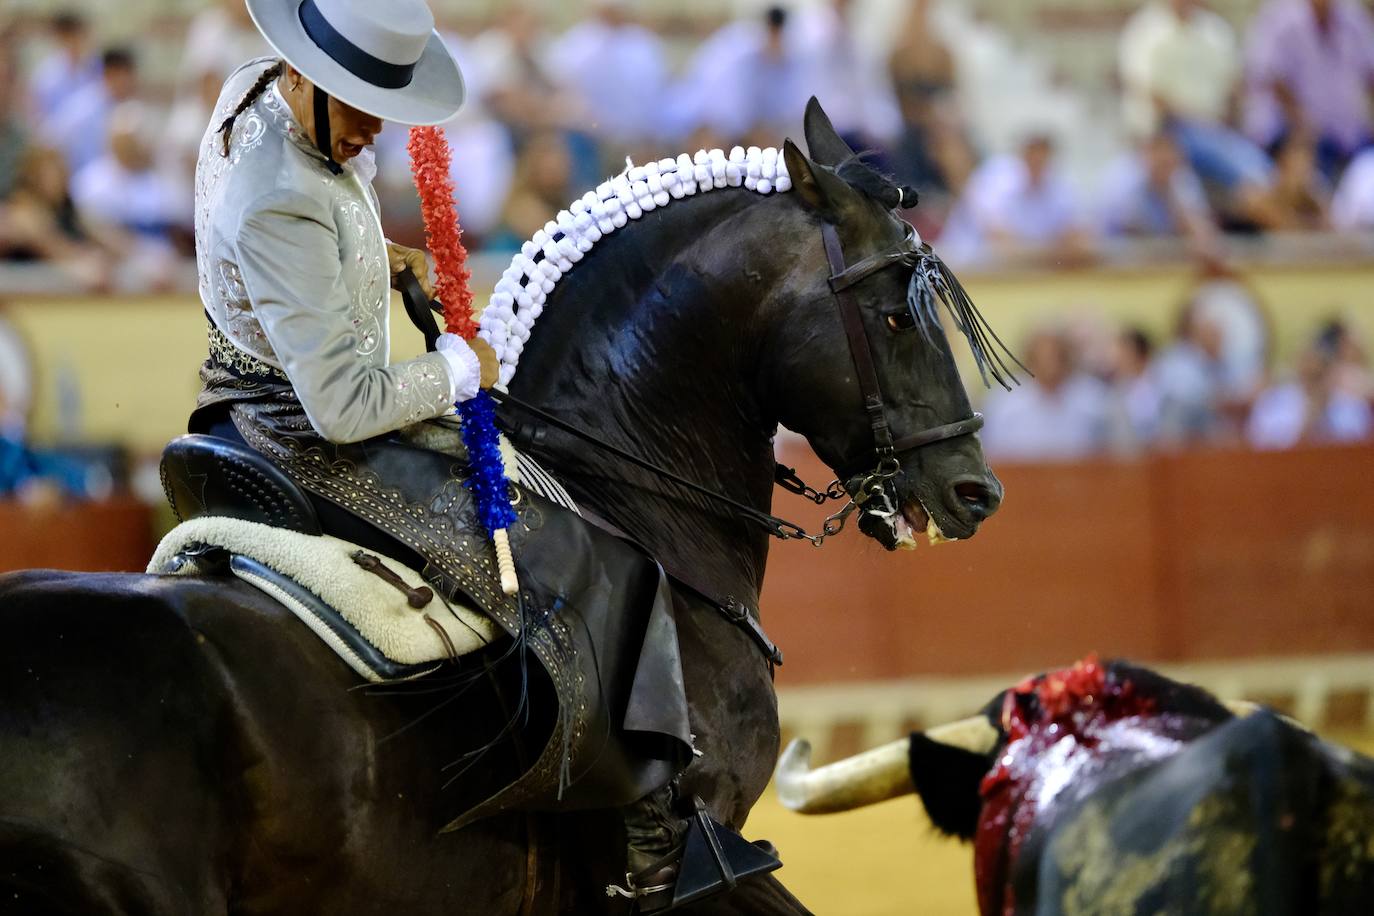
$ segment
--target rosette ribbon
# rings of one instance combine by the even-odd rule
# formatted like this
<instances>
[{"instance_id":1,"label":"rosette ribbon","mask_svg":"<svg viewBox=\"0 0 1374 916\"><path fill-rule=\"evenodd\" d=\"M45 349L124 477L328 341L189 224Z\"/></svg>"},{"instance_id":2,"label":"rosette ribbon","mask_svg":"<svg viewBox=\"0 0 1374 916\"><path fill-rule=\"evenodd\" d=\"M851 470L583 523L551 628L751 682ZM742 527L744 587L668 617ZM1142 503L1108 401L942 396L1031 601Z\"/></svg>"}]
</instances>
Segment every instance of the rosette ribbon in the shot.
<instances>
[{"instance_id":1,"label":"rosette ribbon","mask_svg":"<svg viewBox=\"0 0 1374 916\"><path fill-rule=\"evenodd\" d=\"M466 266L467 252L463 244L450 173L451 153L445 134L438 127L414 127L410 132L408 148L426 232L428 248L434 259L436 272L436 298L440 302L447 331L471 341L480 328L473 316L470 273ZM465 484L475 495L479 520L493 540L503 592L515 596L519 587L507 529L516 521L495 418L495 403L487 390L480 390L475 397L456 405L461 419L461 436L467 448L471 473Z\"/></svg>"}]
</instances>

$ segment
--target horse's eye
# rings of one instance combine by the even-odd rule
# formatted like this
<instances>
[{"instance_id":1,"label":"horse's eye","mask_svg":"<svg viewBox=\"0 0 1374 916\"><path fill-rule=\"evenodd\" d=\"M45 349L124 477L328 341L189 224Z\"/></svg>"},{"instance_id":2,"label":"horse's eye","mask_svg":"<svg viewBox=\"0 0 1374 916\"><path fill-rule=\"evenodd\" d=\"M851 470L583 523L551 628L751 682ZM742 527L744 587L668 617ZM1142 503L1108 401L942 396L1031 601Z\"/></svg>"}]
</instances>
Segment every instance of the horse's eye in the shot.
<instances>
[{"instance_id":1,"label":"horse's eye","mask_svg":"<svg viewBox=\"0 0 1374 916\"><path fill-rule=\"evenodd\" d=\"M891 313L886 316L886 321L889 328L894 332L900 332L912 330L915 326L915 319L909 310L902 310L904 311Z\"/></svg>"}]
</instances>

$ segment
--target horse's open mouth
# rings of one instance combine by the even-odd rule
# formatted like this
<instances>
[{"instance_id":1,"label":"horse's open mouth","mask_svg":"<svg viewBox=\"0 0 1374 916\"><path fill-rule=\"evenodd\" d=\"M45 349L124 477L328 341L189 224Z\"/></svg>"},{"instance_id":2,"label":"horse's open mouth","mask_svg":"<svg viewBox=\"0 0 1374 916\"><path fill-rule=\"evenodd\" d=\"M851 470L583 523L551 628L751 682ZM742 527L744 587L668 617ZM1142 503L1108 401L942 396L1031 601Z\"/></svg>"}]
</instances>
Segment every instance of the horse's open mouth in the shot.
<instances>
[{"instance_id":1,"label":"horse's open mouth","mask_svg":"<svg viewBox=\"0 0 1374 916\"><path fill-rule=\"evenodd\" d=\"M925 507L919 497L911 496L903 506L900 512L890 513L864 513L860 519L860 529L883 545L888 550L915 550L919 544L922 534L931 545L958 539L946 535L939 524Z\"/></svg>"},{"instance_id":2,"label":"horse's open mouth","mask_svg":"<svg viewBox=\"0 0 1374 916\"><path fill-rule=\"evenodd\" d=\"M915 549L918 544L918 536L923 533L932 546L955 539L946 536L934 518L925 508L919 498L913 497L904 504L900 513L895 520L895 532L898 549Z\"/></svg>"}]
</instances>

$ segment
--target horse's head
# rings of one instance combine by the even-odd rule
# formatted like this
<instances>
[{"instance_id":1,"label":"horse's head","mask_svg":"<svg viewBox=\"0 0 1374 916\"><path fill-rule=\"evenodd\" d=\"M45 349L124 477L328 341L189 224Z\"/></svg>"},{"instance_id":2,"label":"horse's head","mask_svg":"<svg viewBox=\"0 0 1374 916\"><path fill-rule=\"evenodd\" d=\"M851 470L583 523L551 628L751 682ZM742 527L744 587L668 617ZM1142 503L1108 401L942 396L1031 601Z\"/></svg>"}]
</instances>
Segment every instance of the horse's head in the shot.
<instances>
[{"instance_id":1,"label":"horse's head","mask_svg":"<svg viewBox=\"0 0 1374 916\"><path fill-rule=\"evenodd\" d=\"M887 547L913 546L922 532L967 539L1000 505L1003 487L987 465L974 430L978 427L935 305L938 297L950 303L956 325L968 335L980 360L986 359L987 329L954 280L898 214L904 191L860 161L838 135L814 99L805 116L809 158L788 140L784 155L801 215L780 228L776 245L798 253L769 314L776 357L766 371L773 402L784 425L802 434L861 504L860 529Z\"/></svg>"}]
</instances>

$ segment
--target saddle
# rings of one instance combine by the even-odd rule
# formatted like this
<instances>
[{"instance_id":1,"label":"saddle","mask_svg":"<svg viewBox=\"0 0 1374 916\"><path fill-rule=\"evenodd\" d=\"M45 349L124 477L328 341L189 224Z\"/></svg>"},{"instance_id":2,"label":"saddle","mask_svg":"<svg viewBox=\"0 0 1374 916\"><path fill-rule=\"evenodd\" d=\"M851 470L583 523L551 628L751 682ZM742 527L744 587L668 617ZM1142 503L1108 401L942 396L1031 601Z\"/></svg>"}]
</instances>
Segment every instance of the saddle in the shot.
<instances>
[{"instance_id":1,"label":"saddle","mask_svg":"<svg viewBox=\"0 0 1374 916\"><path fill-rule=\"evenodd\" d=\"M483 648L498 636L498 628L487 616L460 604L448 602L427 585L419 572L394 559L325 533L310 498L276 466L247 446L214 436L192 435L176 438L164 452L161 471L165 493L181 524L164 538L147 568L150 573L185 575L227 572L263 591L298 617L361 677L373 683L410 679L434 671L440 663Z\"/></svg>"}]
</instances>

